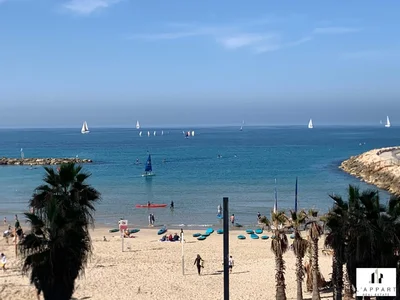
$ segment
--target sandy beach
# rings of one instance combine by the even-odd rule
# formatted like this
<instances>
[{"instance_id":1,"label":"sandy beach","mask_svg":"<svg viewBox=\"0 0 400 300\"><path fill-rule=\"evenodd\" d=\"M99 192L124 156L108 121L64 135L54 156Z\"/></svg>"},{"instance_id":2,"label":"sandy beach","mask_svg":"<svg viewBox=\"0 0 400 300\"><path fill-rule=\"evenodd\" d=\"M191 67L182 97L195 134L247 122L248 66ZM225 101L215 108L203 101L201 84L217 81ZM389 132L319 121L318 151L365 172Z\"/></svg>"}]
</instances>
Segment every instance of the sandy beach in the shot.
<instances>
[{"instance_id":1,"label":"sandy beach","mask_svg":"<svg viewBox=\"0 0 400 300\"><path fill-rule=\"evenodd\" d=\"M99 227L92 231L94 251L85 273L81 278L76 281L76 289L73 299L88 299L92 300L115 299L223 299L223 257L223 236L215 232L203 241L199 241L191 235L196 232L204 232L196 230L185 230L184 256L185 260L185 275L182 275L181 242L161 242L156 229L142 229L130 239L124 239L126 251L122 253L120 233L109 233L107 228ZM270 249L271 240L251 239L239 240L236 235L245 234L244 230L235 230L230 232L230 254L234 257L235 264L230 279L230 299L273 299L275 294L275 265L274 256ZM17 299L35 299L34 287L29 284L29 277L21 275L21 260L15 258L14 245L7 245L2 238L0 245L0 251L6 254L8 262L8 271L1 273L0 300ZM286 288L288 299L296 299L295 262L295 257L292 251L288 251L284 256L286 263ZM323 255L320 250L320 270L327 281L331 272L331 257ZM201 277L197 275L197 270L193 264L197 254L201 255L205 262ZM320 296L327 299L332 297L329 292ZM179 230L169 230L168 233L179 234ZM311 298L309 293L304 292L305 299ZM321 250L323 243L323 237L320 241Z\"/></svg>"}]
</instances>

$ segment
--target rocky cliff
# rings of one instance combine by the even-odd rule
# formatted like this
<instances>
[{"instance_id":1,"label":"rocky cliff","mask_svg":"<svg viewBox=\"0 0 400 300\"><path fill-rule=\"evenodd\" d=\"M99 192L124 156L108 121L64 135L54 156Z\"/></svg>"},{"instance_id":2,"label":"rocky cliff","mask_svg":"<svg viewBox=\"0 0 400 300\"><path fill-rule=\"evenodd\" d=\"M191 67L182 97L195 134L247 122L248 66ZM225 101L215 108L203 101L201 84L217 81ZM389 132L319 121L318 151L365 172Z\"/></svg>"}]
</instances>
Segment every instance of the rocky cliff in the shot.
<instances>
[{"instance_id":1,"label":"rocky cliff","mask_svg":"<svg viewBox=\"0 0 400 300\"><path fill-rule=\"evenodd\" d=\"M347 160L341 163L340 168L351 175L360 178L367 183L372 184L393 194L400 195L400 166L398 154L400 153L400 147L391 147L389 148L375 149L356 156L352 156Z\"/></svg>"}]
</instances>

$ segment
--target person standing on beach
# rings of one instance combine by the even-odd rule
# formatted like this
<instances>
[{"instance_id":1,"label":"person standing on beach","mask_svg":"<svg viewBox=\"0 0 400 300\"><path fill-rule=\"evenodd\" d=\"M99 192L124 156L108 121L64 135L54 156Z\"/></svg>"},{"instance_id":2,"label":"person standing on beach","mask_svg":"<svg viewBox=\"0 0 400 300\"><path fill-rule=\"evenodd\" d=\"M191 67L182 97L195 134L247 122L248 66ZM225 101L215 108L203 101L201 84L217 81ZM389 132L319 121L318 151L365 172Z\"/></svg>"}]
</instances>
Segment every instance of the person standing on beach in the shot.
<instances>
[{"instance_id":1,"label":"person standing on beach","mask_svg":"<svg viewBox=\"0 0 400 300\"><path fill-rule=\"evenodd\" d=\"M7 219L8 218L4 217L4 222L3 220L4 225L7 225Z\"/></svg>"},{"instance_id":2,"label":"person standing on beach","mask_svg":"<svg viewBox=\"0 0 400 300\"><path fill-rule=\"evenodd\" d=\"M234 225L235 219L235 217L233 213L230 218L231 224Z\"/></svg>"},{"instance_id":3,"label":"person standing on beach","mask_svg":"<svg viewBox=\"0 0 400 300\"><path fill-rule=\"evenodd\" d=\"M221 205L218 205L217 210L217 214L220 215L221 215L222 211L222 209Z\"/></svg>"},{"instance_id":4,"label":"person standing on beach","mask_svg":"<svg viewBox=\"0 0 400 300\"><path fill-rule=\"evenodd\" d=\"M7 261L6 257L4 253L1 253L0 258L1 256L1 267L5 273L6 270L6 265Z\"/></svg>"},{"instance_id":5,"label":"person standing on beach","mask_svg":"<svg viewBox=\"0 0 400 300\"><path fill-rule=\"evenodd\" d=\"M234 261L232 256L230 256L228 264L230 274L231 273L232 273L233 268L234 264Z\"/></svg>"},{"instance_id":6,"label":"person standing on beach","mask_svg":"<svg viewBox=\"0 0 400 300\"><path fill-rule=\"evenodd\" d=\"M198 275L202 274L201 273L201 268L205 267L202 265L202 261L203 263L204 261L200 256L198 253L197 256L194 262L194 265L196 265L198 271Z\"/></svg>"},{"instance_id":7,"label":"person standing on beach","mask_svg":"<svg viewBox=\"0 0 400 300\"><path fill-rule=\"evenodd\" d=\"M258 212L257 215L257 219L260 220L261 216L260 212Z\"/></svg>"}]
</instances>

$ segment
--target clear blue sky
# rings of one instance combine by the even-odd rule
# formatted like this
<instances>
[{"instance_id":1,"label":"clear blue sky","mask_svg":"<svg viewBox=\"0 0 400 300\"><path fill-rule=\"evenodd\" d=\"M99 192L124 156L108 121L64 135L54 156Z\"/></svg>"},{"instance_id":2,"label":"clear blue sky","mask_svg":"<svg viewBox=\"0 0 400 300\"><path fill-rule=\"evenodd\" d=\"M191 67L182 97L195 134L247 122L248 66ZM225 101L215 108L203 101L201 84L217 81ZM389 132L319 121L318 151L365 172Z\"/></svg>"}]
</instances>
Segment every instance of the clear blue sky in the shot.
<instances>
[{"instance_id":1,"label":"clear blue sky","mask_svg":"<svg viewBox=\"0 0 400 300\"><path fill-rule=\"evenodd\" d=\"M389 114L393 125L400 122L400 22L399 17L400 1L342 1L194 0L144 0L0 0L0 126L79 126L87 119L89 126L106 125L134 125L137 119L145 126L189 124L240 124L243 118L249 124L307 124L309 117L313 118L315 124L372 123L377 124Z\"/></svg>"}]
</instances>

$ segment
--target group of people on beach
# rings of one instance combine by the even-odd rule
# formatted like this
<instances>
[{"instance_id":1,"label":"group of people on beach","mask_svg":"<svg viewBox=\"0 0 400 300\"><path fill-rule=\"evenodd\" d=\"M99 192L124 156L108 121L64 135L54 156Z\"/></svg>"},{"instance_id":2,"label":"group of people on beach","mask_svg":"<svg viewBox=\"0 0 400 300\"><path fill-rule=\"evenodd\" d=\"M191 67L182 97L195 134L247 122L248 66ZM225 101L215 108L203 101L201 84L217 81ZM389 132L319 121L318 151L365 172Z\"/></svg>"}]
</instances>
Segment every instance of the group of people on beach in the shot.
<instances>
[{"instance_id":1,"label":"group of people on beach","mask_svg":"<svg viewBox=\"0 0 400 300\"><path fill-rule=\"evenodd\" d=\"M180 241L180 238L178 234L176 232L174 235L170 234L171 235L165 235L159 240L163 242L166 241L174 242L176 241Z\"/></svg>"}]
</instances>

